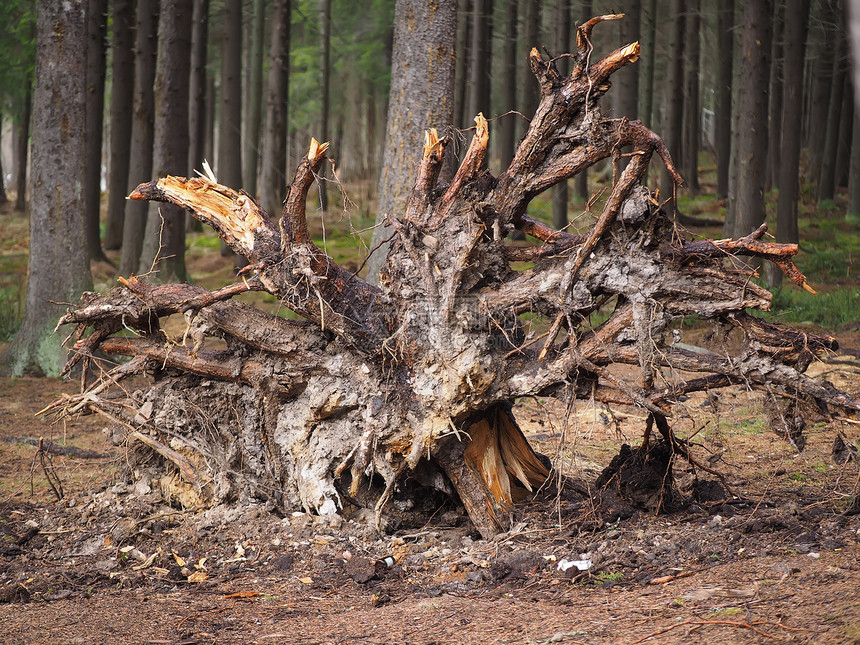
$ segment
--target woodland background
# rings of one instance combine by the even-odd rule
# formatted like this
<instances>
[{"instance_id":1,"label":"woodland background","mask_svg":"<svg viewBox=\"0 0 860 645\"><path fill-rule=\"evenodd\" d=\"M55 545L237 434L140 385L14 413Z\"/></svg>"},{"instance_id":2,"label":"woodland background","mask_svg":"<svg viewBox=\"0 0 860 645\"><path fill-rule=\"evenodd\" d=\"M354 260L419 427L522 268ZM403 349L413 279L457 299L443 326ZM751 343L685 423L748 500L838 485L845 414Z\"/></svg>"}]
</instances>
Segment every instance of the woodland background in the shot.
<instances>
[{"instance_id":1,"label":"woodland background","mask_svg":"<svg viewBox=\"0 0 860 645\"><path fill-rule=\"evenodd\" d=\"M162 244L159 279L188 279L184 256L196 239L192 222L186 230L165 230L154 207L124 199L135 185L165 172L192 176L207 159L220 183L245 189L271 213L279 213L285 185L311 137L332 141L329 156L335 161L315 195L320 210L338 213L325 224L338 254L337 230L354 233L347 252L360 264L369 249L386 138L390 73L393 60L394 0L187 0L164 4L160 21L157 0L86 0L85 51L79 59L87 104L71 118L87 149L81 161L66 159L60 167L79 176L82 199L64 204L85 222L86 239L63 248L32 246L29 282L46 299L67 302L92 283L87 261L108 261L122 275L148 272ZM721 224L725 237L746 235L768 218L778 241L801 241L809 263L823 265L828 283L849 277L858 246L856 233L860 214L860 128L856 128L847 38L847 2L842 0L573 2L458 0L454 59L437 61L455 67L452 122L426 123L465 141L474 115L483 111L491 123L490 169L496 172L508 161L540 94L525 61L533 45L557 56L573 48L574 26L592 15L624 11L627 17L611 25L616 37L598 39L595 57L627 42L641 41L642 59L613 78L613 116L640 120L663 137L685 180L675 212L682 224ZM41 124L32 119L38 2L13 0L0 7L0 110L2 114L0 200L13 199L15 211L28 211L29 171L61 153L28 145ZM808 313L807 295L780 289L780 274L764 268L761 278L777 291L776 309L804 310L794 318L829 325L856 320L854 291L833 284ZM612 178L609 163L602 171L585 173L534 205L532 215L560 226L575 218ZM5 257L2 284L3 337L12 340L25 311L21 253ZM814 223L825 214L833 230L825 244L801 233L797 210ZM12 372L58 373L58 364L22 357L9 361ZM47 257L81 255L73 269L50 270ZM672 182L655 167L652 188L660 187L663 200L674 195ZM32 315L51 327L63 308L54 306ZM409 173L420 143L417 139L403 164ZM59 276L76 284L56 294ZM174 79L175 90L158 89L166 78ZM157 65L158 42L169 54ZM157 111L170 105L161 125ZM685 219L699 212L705 220Z\"/></svg>"}]
</instances>

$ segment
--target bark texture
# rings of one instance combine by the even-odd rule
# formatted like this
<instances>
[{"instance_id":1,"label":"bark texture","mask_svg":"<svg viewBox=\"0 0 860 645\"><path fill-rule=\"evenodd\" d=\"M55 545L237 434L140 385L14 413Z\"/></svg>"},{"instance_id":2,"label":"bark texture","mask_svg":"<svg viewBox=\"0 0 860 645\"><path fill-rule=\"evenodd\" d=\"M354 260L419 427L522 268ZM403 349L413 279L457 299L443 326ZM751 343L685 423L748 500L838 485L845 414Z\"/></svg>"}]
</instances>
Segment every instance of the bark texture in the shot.
<instances>
[{"instance_id":1,"label":"bark texture","mask_svg":"<svg viewBox=\"0 0 860 645\"><path fill-rule=\"evenodd\" d=\"M415 180L413 151L421 144L423 130L428 127L444 128L452 123L453 114L454 44L456 33L457 7L451 2L432 7L422 0L398 0L395 10L394 48L384 156L378 191L380 202L371 248L378 249L367 261L367 277L375 283L385 259L388 246L386 242L394 232L384 219L404 211L411 187Z\"/></svg>"},{"instance_id":2,"label":"bark texture","mask_svg":"<svg viewBox=\"0 0 860 645\"><path fill-rule=\"evenodd\" d=\"M38 7L36 45L36 63L32 121L32 159L30 179L30 259L24 321L2 361L14 376L34 372L56 377L61 371L67 354L61 347L62 337L54 332L54 321L62 309L56 302L71 302L92 285L87 247L84 203L82 191L85 152L86 38L87 0L71 0L63 6L59 3L40 2Z\"/></svg>"},{"instance_id":3,"label":"bark texture","mask_svg":"<svg viewBox=\"0 0 860 645\"><path fill-rule=\"evenodd\" d=\"M335 513L347 503L401 515L432 492L458 496L477 528L486 538L510 528L515 502L546 482L550 468L530 447L510 411L519 397L550 396L638 406L650 414L645 433L655 426L680 453L694 459L671 431L672 406L683 394L740 383L775 394L815 401L835 414L857 414L860 401L802 373L815 356L835 346L834 339L780 327L753 317L746 308L768 308L771 293L754 285L738 263L740 256L764 257L778 264L796 284L810 288L791 260L798 246L763 242L766 226L738 240L686 241L640 181L654 152L676 174L662 141L638 122L603 117L599 105L614 71L638 60L638 44L629 44L598 60L589 60L591 29L613 16L603 16L579 26L572 72L565 76L534 48L528 61L541 89L539 105L510 165L496 177L487 170L488 123L480 114L463 160L449 184L438 181L450 140L427 130L412 192L402 210L387 215L394 235L377 287L342 269L310 241L305 216L307 195L324 160L328 144L313 140L297 169L278 226L248 195L204 178L165 177L139 186L130 197L172 203L190 210L250 262L241 281L213 292L191 285L153 285L132 277L104 296L90 295L61 322L78 324L75 361L91 361L95 350L132 357L99 382L57 404L69 414L88 408L103 414L134 447L132 462L164 480L163 490L185 490L185 504L264 498L285 509L298 506L323 514ZM588 235L571 235L529 218L525 212L532 198L598 161L617 155L625 145L633 150ZM668 325L689 314L715 320L724 339L708 350L683 343ZM304 320L288 320L230 299L245 290L265 290ZM152 385L121 399L107 395L109 384L141 371L154 375ZM187 327L179 338L165 333L161 320L182 313ZM529 246L508 244L506 237L516 229L537 241ZM632 377L609 369L614 362L638 367ZM589 315L603 308L609 318L592 326ZM512 262L533 262L529 270L515 271ZM137 332L132 336L115 336L125 328Z\"/></svg>"}]
</instances>

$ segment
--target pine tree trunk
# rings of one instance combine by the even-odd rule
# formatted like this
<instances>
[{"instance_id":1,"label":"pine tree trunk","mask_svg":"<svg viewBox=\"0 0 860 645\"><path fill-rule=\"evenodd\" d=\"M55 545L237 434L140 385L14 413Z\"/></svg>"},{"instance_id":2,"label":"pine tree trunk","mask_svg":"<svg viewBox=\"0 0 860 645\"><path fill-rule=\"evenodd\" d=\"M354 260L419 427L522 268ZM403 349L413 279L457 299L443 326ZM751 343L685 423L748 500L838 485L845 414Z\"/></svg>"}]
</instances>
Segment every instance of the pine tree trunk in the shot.
<instances>
[{"instance_id":1,"label":"pine tree trunk","mask_svg":"<svg viewBox=\"0 0 860 645\"><path fill-rule=\"evenodd\" d=\"M114 0L111 43L112 61L112 76L110 118L110 166L108 192L108 205L104 247L108 250L119 250L122 244L127 190L129 179L129 173L134 92L134 69L133 30L135 5L134 0Z\"/></svg>"},{"instance_id":2,"label":"pine tree trunk","mask_svg":"<svg viewBox=\"0 0 860 645\"><path fill-rule=\"evenodd\" d=\"M87 223L86 227L90 260L101 260L105 258L101 245L100 221L103 117L104 113L104 92L106 68L106 58L107 0L89 0L87 34L87 69L86 73L87 85L87 97L86 136L87 156L85 164L86 179L83 186Z\"/></svg>"},{"instance_id":3,"label":"pine tree trunk","mask_svg":"<svg viewBox=\"0 0 860 645\"><path fill-rule=\"evenodd\" d=\"M68 353L60 345L68 332L64 327L55 332L56 319L67 307L61 303L73 302L82 292L92 288L86 232L86 215L82 190L86 153L86 120L87 0L69 0L63 3L45 1L37 3L36 58L32 122L32 158L30 178L30 257L24 319L19 331L0 361L13 376L20 376L26 373L37 373L55 377L59 375ZM56 37L57 32L65 36L61 39Z\"/></svg>"},{"instance_id":4,"label":"pine tree trunk","mask_svg":"<svg viewBox=\"0 0 860 645\"><path fill-rule=\"evenodd\" d=\"M159 5L158 0L137 0L135 55L134 97L129 174L126 194L132 190L140 177L151 176L154 127L154 97L153 86L155 81L156 61L158 42L158 25ZM127 276L140 271L140 261L149 207L147 203L130 201L126 203L123 231L122 253L119 271L120 275ZM143 271L148 271L149 265Z\"/></svg>"},{"instance_id":5,"label":"pine tree trunk","mask_svg":"<svg viewBox=\"0 0 860 645\"><path fill-rule=\"evenodd\" d=\"M244 187L242 175L242 78L242 0L225 0L223 6L221 48L221 75L219 125L217 160L215 171L219 181L231 186ZM223 257L232 256L233 252L228 246L222 243L221 250Z\"/></svg>"},{"instance_id":6,"label":"pine tree trunk","mask_svg":"<svg viewBox=\"0 0 860 645\"><path fill-rule=\"evenodd\" d=\"M812 23L815 27L816 45L812 61L813 65L810 96L808 146L809 156L809 168L812 174L811 180L817 182L819 173L823 160L823 143L826 137L827 120L831 87L834 80L832 76L836 44L839 39L835 26L838 22L838 0L820 0L817 4L818 9Z\"/></svg>"},{"instance_id":7,"label":"pine tree trunk","mask_svg":"<svg viewBox=\"0 0 860 645\"><path fill-rule=\"evenodd\" d=\"M454 112L454 125L459 128L468 127L469 97L468 89L470 74L469 64L471 59L472 21L472 10L473 0L458 0L457 17L455 79Z\"/></svg>"},{"instance_id":8,"label":"pine tree trunk","mask_svg":"<svg viewBox=\"0 0 860 645\"><path fill-rule=\"evenodd\" d=\"M262 79L263 67L264 22L266 13L265 8L265 0L254 0L251 28L250 30L251 40L249 44L249 65L250 69L247 79L247 93L248 99L245 120L246 131L243 141L244 147L242 157L244 165L243 174L245 191L256 198L259 198L258 179L263 87Z\"/></svg>"},{"instance_id":9,"label":"pine tree trunk","mask_svg":"<svg viewBox=\"0 0 860 645\"><path fill-rule=\"evenodd\" d=\"M398 0L395 8L394 59L401 62L392 68L392 74L385 140L385 149L378 190L379 208L370 250L376 249L367 261L367 276L370 283L376 283L389 249L387 241L395 232L390 225L380 226L388 215L403 212L415 177L412 151L422 143L424 128L443 128L452 121L453 113L452 103L454 75L453 55L457 25L456 5L450 3L441 5L433 11L421 0ZM409 31L407 16L413 16L416 23L425 26L419 31Z\"/></svg>"},{"instance_id":10,"label":"pine tree trunk","mask_svg":"<svg viewBox=\"0 0 860 645\"><path fill-rule=\"evenodd\" d=\"M657 19L657 0L647 0L642 11L642 46L643 52L640 75L639 117L646 126L650 128L654 126L653 115L654 81Z\"/></svg>"},{"instance_id":11,"label":"pine tree trunk","mask_svg":"<svg viewBox=\"0 0 860 645\"><path fill-rule=\"evenodd\" d=\"M818 178L818 203L829 200L833 200L835 196L836 166L836 161L843 95L847 71L846 67L847 43L844 34L839 34L832 73L832 82L822 156L822 161Z\"/></svg>"},{"instance_id":12,"label":"pine tree trunk","mask_svg":"<svg viewBox=\"0 0 860 645\"><path fill-rule=\"evenodd\" d=\"M517 44L519 0L510 0L506 3L503 59L502 92L505 110L512 109L517 105L517 71L520 66L517 56L518 49ZM500 134L499 155L502 167L507 167L512 159L516 148L516 136L518 115L512 114L501 120L499 124L501 130Z\"/></svg>"},{"instance_id":13,"label":"pine tree trunk","mask_svg":"<svg viewBox=\"0 0 860 645\"><path fill-rule=\"evenodd\" d=\"M738 151L738 173L736 214L734 226L734 237L741 237L755 230L765 221L764 194L768 132L768 101L767 92L769 76L772 28L772 3L768 0L755 0L745 3L741 66L743 73L741 79L738 128L735 134L735 145Z\"/></svg>"},{"instance_id":14,"label":"pine tree trunk","mask_svg":"<svg viewBox=\"0 0 860 645\"><path fill-rule=\"evenodd\" d=\"M193 0L173 0L165 3L159 16L159 39L154 94L155 116L152 173L157 177L188 174L188 150L189 144L188 121L190 63L191 53L191 27L193 12ZM141 272L145 272L154 266L160 281L184 281L187 277L185 262L185 214L181 207L171 204L159 206L151 205L148 217L141 259ZM238 157L238 146L234 151Z\"/></svg>"},{"instance_id":15,"label":"pine tree trunk","mask_svg":"<svg viewBox=\"0 0 860 645\"><path fill-rule=\"evenodd\" d=\"M194 0L193 8L189 89L189 143L188 168L202 172L207 135L206 125L207 117L207 86L208 82L207 65L207 54L209 35L209 0ZM192 221L198 222L191 216Z\"/></svg>"},{"instance_id":16,"label":"pine tree trunk","mask_svg":"<svg viewBox=\"0 0 860 645\"><path fill-rule=\"evenodd\" d=\"M684 80L684 66L685 2L681 0L672 0L670 7L671 30L669 47L670 55L666 94L668 103L663 122L663 137L670 154L679 157L682 151ZM661 175L660 199L671 214L676 211L675 196L677 185L672 175L664 168Z\"/></svg>"},{"instance_id":17,"label":"pine tree trunk","mask_svg":"<svg viewBox=\"0 0 860 645\"><path fill-rule=\"evenodd\" d=\"M700 50L701 0L694 0L687 3L687 9L685 29L686 67L685 73L686 77L684 95L684 130L683 143L684 175L687 188L694 194L699 190L698 162L699 144L701 137L700 72Z\"/></svg>"},{"instance_id":18,"label":"pine tree trunk","mask_svg":"<svg viewBox=\"0 0 860 645\"><path fill-rule=\"evenodd\" d=\"M471 54L469 88L468 113L472 115L483 114L490 116L490 66L492 59L490 47L492 32L492 0L474 0L471 15L472 22L471 33Z\"/></svg>"},{"instance_id":19,"label":"pine tree trunk","mask_svg":"<svg viewBox=\"0 0 860 645\"><path fill-rule=\"evenodd\" d=\"M321 121L320 132L323 141L329 141L330 135L330 95L331 73L331 0L319 0L321 61L321 104L320 117ZM320 209L324 212L328 210L328 186L325 180L327 168L323 167L320 172L322 180L318 182L319 203Z\"/></svg>"},{"instance_id":20,"label":"pine tree trunk","mask_svg":"<svg viewBox=\"0 0 860 645\"><path fill-rule=\"evenodd\" d=\"M840 123L837 151L836 171L836 187L847 187L849 171L854 110L853 90L850 73L846 73L843 94L843 105L840 111Z\"/></svg>"},{"instance_id":21,"label":"pine tree trunk","mask_svg":"<svg viewBox=\"0 0 860 645\"><path fill-rule=\"evenodd\" d=\"M793 243L799 242L797 208L799 196L799 171L801 142L803 71L808 25L810 0L786 0L786 15L784 35L785 47L783 96L781 121L783 126L778 182L779 192L776 237L778 241ZM774 278L769 281L774 286L782 282L775 271L770 274Z\"/></svg>"},{"instance_id":22,"label":"pine tree trunk","mask_svg":"<svg viewBox=\"0 0 860 645\"><path fill-rule=\"evenodd\" d=\"M30 128L32 101L31 80L28 80L23 99L21 113L17 124L15 141L16 159L16 195L15 210L21 212L26 211L26 199L28 172L28 154L30 134Z\"/></svg>"},{"instance_id":23,"label":"pine tree trunk","mask_svg":"<svg viewBox=\"0 0 860 645\"><path fill-rule=\"evenodd\" d=\"M292 11L291 0L277 0L271 17L272 23L272 30L269 61L269 72L266 96L266 122L263 144L261 179L262 206L271 214L277 213L283 200L283 195L286 188L286 174L289 72L290 32Z\"/></svg>"},{"instance_id":24,"label":"pine tree trunk","mask_svg":"<svg viewBox=\"0 0 860 645\"><path fill-rule=\"evenodd\" d=\"M774 0L774 6L769 99L770 103L769 114L769 134L765 188L765 192L769 192L773 188L778 185L778 178L780 159L780 147L783 130L781 120L782 116L783 82L784 77L783 68L783 33L785 17L784 0Z\"/></svg>"},{"instance_id":25,"label":"pine tree trunk","mask_svg":"<svg viewBox=\"0 0 860 645\"><path fill-rule=\"evenodd\" d=\"M555 0L554 17L555 26L553 48L553 56L560 56L571 51L570 42L570 0ZM552 222L554 227L560 230L565 228L568 223L568 204L569 194L567 181L561 181L554 187L552 195ZM561 59L558 63L559 71L566 75L568 71L568 66L565 59ZM635 20L632 16L628 16L628 21ZM634 42L637 38L629 42Z\"/></svg>"},{"instance_id":26,"label":"pine tree trunk","mask_svg":"<svg viewBox=\"0 0 860 645\"><path fill-rule=\"evenodd\" d=\"M734 0L719 0L718 7L716 49L713 60L717 63L717 82L715 104L715 144L717 160L717 195L723 197L728 196L729 182L729 164L731 155L732 125L732 74L734 38L733 34L734 20Z\"/></svg>"},{"instance_id":27,"label":"pine tree trunk","mask_svg":"<svg viewBox=\"0 0 860 645\"><path fill-rule=\"evenodd\" d=\"M588 185L588 169L584 168L574 177L574 196L576 200L583 203L587 203L591 197ZM578 25L583 25L593 16L592 0L582 0L580 3L580 19Z\"/></svg>"}]
</instances>

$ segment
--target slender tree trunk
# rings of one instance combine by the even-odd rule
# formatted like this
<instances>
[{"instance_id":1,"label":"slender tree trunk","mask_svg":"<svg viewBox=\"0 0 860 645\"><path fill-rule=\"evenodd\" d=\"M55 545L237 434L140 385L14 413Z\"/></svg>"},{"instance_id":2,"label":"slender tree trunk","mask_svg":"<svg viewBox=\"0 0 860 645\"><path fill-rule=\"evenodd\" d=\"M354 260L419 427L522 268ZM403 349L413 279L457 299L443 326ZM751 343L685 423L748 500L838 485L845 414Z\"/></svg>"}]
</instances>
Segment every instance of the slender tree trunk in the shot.
<instances>
[{"instance_id":1,"label":"slender tree trunk","mask_svg":"<svg viewBox=\"0 0 860 645\"><path fill-rule=\"evenodd\" d=\"M641 67L639 103L639 118L649 129L653 123L653 107L655 59L657 21L656 13L657 9L657 0L646 0L642 10L641 28L642 56L639 63Z\"/></svg>"},{"instance_id":2,"label":"slender tree trunk","mask_svg":"<svg viewBox=\"0 0 860 645\"><path fill-rule=\"evenodd\" d=\"M574 195L576 200L582 202L587 202L590 198L590 194L588 186L588 169L584 168L574 177ZM592 0L582 0L580 3L580 19L578 24L583 24L592 18L592 10L593 4Z\"/></svg>"},{"instance_id":3,"label":"slender tree trunk","mask_svg":"<svg viewBox=\"0 0 860 645\"><path fill-rule=\"evenodd\" d=\"M68 307L63 303L74 302L81 292L92 289L86 231L86 213L82 191L86 154L86 121L87 0L68 0L63 2L39 1L37 11L35 84L33 100L32 167L30 189L30 257L24 319L19 332L0 361L15 376L33 372L55 377L62 371L67 352L60 346L68 332L64 329L55 332L56 321Z\"/></svg>"},{"instance_id":4,"label":"slender tree trunk","mask_svg":"<svg viewBox=\"0 0 860 645\"><path fill-rule=\"evenodd\" d=\"M331 73L331 0L319 0L320 23L321 71L321 96L322 100L320 133L321 141L325 142L330 140L330 95ZM320 181L318 181L319 203L321 210L325 212L328 208L326 173L327 168L324 164L320 171Z\"/></svg>"},{"instance_id":5,"label":"slender tree trunk","mask_svg":"<svg viewBox=\"0 0 860 645\"><path fill-rule=\"evenodd\" d=\"M835 196L835 189L836 161L843 95L847 72L845 59L847 42L843 34L840 34L837 45L833 63L831 91L830 95L825 138L823 145L822 162L818 179L818 203L828 200L833 200Z\"/></svg>"},{"instance_id":6,"label":"slender tree trunk","mask_svg":"<svg viewBox=\"0 0 860 645\"><path fill-rule=\"evenodd\" d=\"M738 153L738 168L737 199L734 236L740 237L756 230L765 220L764 197L768 124L768 99L767 95L770 61L772 29L772 3L768 0L751 0L745 4L741 68L743 72L740 89L739 126L735 134Z\"/></svg>"},{"instance_id":7,"label":"slender tree trunk","mask_svg":"<svg viewBox=\"0 0 860 645\"><path fill-rule=\"evenodd\" d=\"M552 56L560 56L570 51L571 32L570 27L570 0L555 0L554 16L555 30ZM560 181L553 189L552 202L552 221L555 228L560 230L566 227L568 223L568 203L569 197L568 180ZM559 71L564 75L569 74L569 66L564 58L559 62ZM633 22L634 17L628 14L627 18ZM622 39L624 33L622 29Z\"/></svg>"},{"instance_id":8,"label":"slender tree trunk","mask_svg":"<svg viewBox=\"0 0 860 645\"><path fill-rule=\"evenodd\" d=\"M521 56L527 56L533 47L541 51L541 18L542 0L526 0L523 36L523 45L521 49ZM535 113L540 97L540 89L535 78L529 75L522 87L523 94L521 101L523 114L530 115Z\"/></svg>"},{"instance_id":9,"label":"slender tree trunk","mask_svg":"<svg viewBox=\"0 0 860 645\"><path fill-rule=\"evenodd\" d=\"M210 163L214 162L216 155L215 141L216 137L216 106L218 99L214 75L209 74L207 79L206 90L205 125L204 148L204 153L203 158L207 159Z\"/></svg>"},{"instance_id":10,"label":"slender tree trunk","mask_svg":"<svg viewBox=\"0 0 860 645\"><path fill-rule=\"evenodd\" d=\"M729 160L729 171L726 213L724 225L724 237L733 237L736 215L738 178L739 172L739 159L735 136L740 127L740 92L743 70L741 66L742 54L741 42L742 28L732 30L733 48L731 106L731 142ZM738 25L743 25L743 3L734 3L733 24Z\"/></svg>"},{"instance_id":11,"label":"slender tree trunk","mask_svg":"<svg viewBox=\"0 0 860 645\"><path fill-rule=\"evenodd\" d=\"M510 0L506 3L503 57L502 93L504 102L503 111L512 110L517 104L517 69L521 66L517 58L517 44L519 0ZM502 168L506 168L513 158L516 145L517 119L519 115L509 115L500 121L500 134L499 155Z\"/></svg>"},{"instance_id":12,"label":"slender tree trunk","mask_svg":"<svg viewBox=\"0 0 860 645\"><path fill-rule=\"evenodd\" d=\"M263 85L262 81L265 7L265 0L254 0L250 47L248 83L247 93L248 97L243 155L244 168L243 172L245 191L256 198L258 194L258 166L260 151L260 134L261 126Z\"/></svg>"},{"instance_id":13,"label":"slender tree trunk","mask_svg":"<svg viewBox=\"0 0 860 645\"><path fill-rule=\"evenodd\" d=\"M165 3L159 16L159 40L154 95L155 115L153 155L153 174L158 177L187 174L189 137L188 128L189 87L191 44L191 25L193 13L193 0L171 0ZM185 211L177 206L165 204L149 210L140 270L145 271L154 265L160 281L184 281L187 277L185 262Z\"/></svg>"},{"instance_id":14,"label":"slender tree trunk","mask_svg":"<svg viewBox=\"0 0 860 645\"><path fill-rule=\"evenodd\" d=\"M367 262L367 274L369 282L376 283L388 252L386 241L392 234L392 227L379 225L388 217L400 217L405 211L405 205L415 180L415 176L412 151L420 147L426 128L442 128L451 123L453 112L454 67L453 56L457 27L457 6L453 2L439 4L433 11L424 0L397 0L395 11L395 23L392 74L386 133L386 144L378 192L380 203L371 248L376 249ZM414 16L415 24L421 24L423 29L409 32L408 15Z\"/></svg>"},{"instance_id":15,"label":"slender tree trunk","mask_svg":"<svg viewBox=\"0 0 860 645\"><path fill-rule=\"evenodd\" d=\"M854 104L851 77L850 73L845 75L843 94L843 105L840 111L840 124L837 151L835 179L837 187L847 187L848 182L851 148L852 130L854 115Z\"/></svg>"},{"instance_id":16,"label":"slender tree trunk","mask_svg":"<svg viewBox=\"0 0 860 645\"><path fill-rule=\"evenodd\" d=\"M838 36L835 26L839 21L838 0L819 0L817 16L813 16L813 24L817 25L817 40L818 44L813 56L812 81L809 114L809 169L812 175L811 180L817 181L823 159L824 148L823 143L826 137L827 120L833 75L833 64Z\"/></svg>"},{"instance_id":17,"label":"slender tree trunk","mask_svg":"<svg viewBox=\"0 0 860 645\"><path fill-rule=\"evenodd\" d=\"M471 51L469 93L469 107L467 119L472 118L480 113L490 116L490 69L492 58L490 47L492 23L492 0L474 0L472 8Z\"/></svg>"},{"instance_id":18,"label":"slender tree trunk","mask_svg":"<svg viewBox=\"0 0 860 645\"><path fill-rule=\"evenodd\" d=\"M31 106L32 98L31 85L32 81L28 79L18 123L17 123L15 144L17 165L16 166L16 197L15 210L23 213L26 209L26 200L28 169L28 154L30 134Z\"/></svg>"},{"instance_id":19,"label":"slender tree trunk","mask_svg":"<svg viewBox=\"0 0 860 645\"><path fill-rule=\"evenodd\" d=\"M456 80L454 102L455 107L454 120L455 127L462 128L467 126L469 103L469 94L467 90L469 83L470 74L469 63L471 59L472 21L472 0L458 0L457 19L455 78Z\"/></svg>"},{"instance_id":20,"label":"slender tree trunk","mask_svg":"<svg viewBox=\"0 0 860 645\"><path fill-rule=\"evenodd\" d=\"M670 55L667 84L668 108L664 117L663 132L664 142L672 156L679 156L682 152L683 101L684 95L684 66L685 2L681 0L672 0L670 7ZM666 204L669 213L674 213L676 209L674 196L676 189L675 181L667 169L663 169L661 176L660 201Z\"/></svg>"},{"instance_id":21,"label":"slender tree trunk","mask_svg":"<svg viewBox=\"0 0 860 645\"><path fill-rule=\"evenodd\" d=\"M849 174L849 196L848 213L856 217L860 217L860 112L855 105L854 116L854 123L852 129L852 139Z\"/></svg>"},{"instance_id":22,"label":"slender tree trunk","mask_svg":"<svg viewBox=\"0 0 860 645\"><path fill-rule=\"evenodd\" d=\"M219 181L229 185L244 186L242 179L242 87L242 0L225 0L223 6L221 46L221 69L219 125L217 163L216 175ZM225 257L234 256L234 252L222 241L221 246L221 254ZM242 262L237 259L237 264Z\"/></svg>"},{"instance_id":23,"label":"slender tree trunk","mask_svg":"<svg viewBox=\"0 0 860 645\"><path fill-rule=\"evenodd\" d=\"M100 230L100 213L103 117L104 113L105 59L105 46L107 19L107 0L89 0L88 11L87 42L87 70L86 74L87 84L86 142L87 154L85 165L86 179L83 186L87 223L86 229L90 258L94 260L106 259L101 247Z\"/></svg>"},{"instance_id":24,"label":"slender tree trunk","mask_svg":"<svg viewBox=\"0 0 860 645\"><path fill-rule=\"evenodd\" d=\"M208 107L207 102L207 62L209 10L209 0L194 0L193 5L191 48L191 67L189 83L189 141L188 164L189 171L203 171L203 159L211 160L204 153L207 134L206 128ZM190 214L186 214L186 231L202 231L202 224Z\"/></svg>"},{"instance_id":25,"label":"slender tree trunk","mask_svg":"<svg viewBox=\"0 0 860 645\"><path fill-rule=\"evenodd\" d=\"M104 248L110 250L118 250L122 244L125 207L129 175L132 121L134 94L134 66L133 33L135 6L134 0L114 0L111 43L112 57L112 64L110 148L110 167L108 191L108 206Z\"/></svg>"},{"instance_id":26,"label":"slender tree trunk","mask_svg":"<svg viewBox=\"0 0 860 645\"><path fill-rule=\"evenodd\" d=\"M2 163L2 159L0 159L0 204L5 204L9 202L8 198L6 194L5 181L5 173L3 169ZM4 116L2 112L0 112L0 143L2 143L3 117Z\"/></svg>"},{"instance_id":27,"label":"slender tree trunk","mask_svg":"<svg viewBox=\"0 0 860 645\"><path fill-rule=\"evenodd\" d=\"M697 193L699 189L698 162L699 146L701 135L700 74L700 48L701 4L700 0L693 0L687 3L685 47L688 53L686 57L686 77L684 95L684 118L683 153L685 181L688 189L693 193Z\"/></svg>"},{"instance_id":28,"label":"slender tree trunk","mask_svg":"<svg viewBox=\"0 0 860 645\"><path fill-rule=\"evenodd\" d=\"M797 209L799 186L799 167L801 142L803 69L805 53L810 0L786 0L786 12L784 38L784 66L785 80L783 86L783 99L781 155L778 182L779 192L776 237L781 242L795 243L799 242L797 214ZM769 271L771 285L775 285L781 282L781 271Z\"/></svg>"},{"instance_id":29,"label":"slender tree trunk","mask_svg":"<svg viewBox=\"0 0 860 645\"><path fill-rule=\"evenodd\" d=\"M765 192L769 192L774 186L778 185L778 176L780 161L780 144L782 133L783 68L783 28L785 17L784 0L774 0L773 29L769 99L770 103L769 114L769 134L765 188Z\"/></svg>"},{"instance_id":30,"label":"slender tree trunk","mask_svg":"<svg viewBox=\"0 0 860 645\"><path fill-rule=\"evenodd\" d=\"M714 59L717 64L717 85L715 95L715 145L717 161L717 195L723 197L728 196L729 172L729 164L731 155L732 93L732 74L734 37L732 31L734 24L734 0L718 0L718 8L716 48Z\"/></svg>"},{"instance_id":31,"label":"slender tree trunk","mask_svg":"<svg viewBox=\"0 0 860 645\"><path fill-rule=\"evenodd\" d=\"M205 149L207 137L206 123L208 106L207 97L208 76L207 71L207 57L209 29L209 0L194 0L192 24L192 32L191 67L189 83L189 146L188 165L189 169L202 171L202 163L205 157Z\"/></svg>"},{"instance_id":32,"label":"slender tree trunk","mask_svg":"<svg viewBox=\"0 0 860 645\"><path fill-rule=\"evenodd\" d=\"M158 0L137 0L134 93L130 164L126 195L144 178L151 177L154 127L154 86L157 49L159 4ZM139 271L141 255L149 207L146 203L138 201L127 201L125 209L120 275L128 276ZM143 270L148 271L149 265Z\"/></svg>"},{"instance_id":33,"label":"slender tree trunk","mask_svg":"<svg viewBox=\"0 0 860 645\"><path fill-rule=\"evenodd\" d=\"M280 206L285 197L286 185L286 174L289 72L290 30L292 6L290 0L276 0L271 16L272 28L269 62L269 72L266 96L266 119L265 134L263 138L263 150L261 176L261 191L263 207L275 218L279 213Z\"/></svg>"}]
</instances>

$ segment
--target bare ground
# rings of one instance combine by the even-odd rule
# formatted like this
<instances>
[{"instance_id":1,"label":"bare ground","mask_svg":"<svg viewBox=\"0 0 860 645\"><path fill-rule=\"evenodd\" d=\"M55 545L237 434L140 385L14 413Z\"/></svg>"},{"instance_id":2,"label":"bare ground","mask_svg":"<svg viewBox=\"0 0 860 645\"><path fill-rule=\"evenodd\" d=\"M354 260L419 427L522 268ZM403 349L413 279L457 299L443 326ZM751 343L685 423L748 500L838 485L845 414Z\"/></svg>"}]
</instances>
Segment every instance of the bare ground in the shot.
<instances>
[{"instance_id":1,"label":"bare ground","mask_svg":"<svg viewBox=\"0 0 860 645\"><path fill-rule=\"evenodd\" d=\"M837 465L831 454L834 429L813 426L805 452L799 454L762 425L760 403L743 391L728 391L718 400L688 400L689 419L678 419L684 437L697 430L698 454L719 471L737 497L724 496L714 477L701 473L698 485L680 462L675 467L680 486L701 493L673 513L656 515L638 510L619 498L603 497L601 509L572 490L548 491L521 507L514 530L489 542L472 532L461 509L448 504L423 527L401 528L379 536L369 512L356 510L332 521L299 513L283 517L262 506L181 510L165 505L159 493L124 471L122 447L113 447L102 432L103 422L91 416L53 427L33 414L73 384L43 379L0 380L0 617L3 643L561 643L860 642L860 516L843 516L858 479L857 460ZM614 410L618 427L607 411L578 407L565 430L559 421L563 412L544 402L524 401L517 411L533 441L567 472L591 482L626 437L635 442L643 424L636 410ZM37 447L22 440L43 436L58 449L81 449L42 462ZM856 367L842 366L828 376L857 382ZM561 561L590 560L592 568L560 570ZM55 472L63 487L63 499L58 501L46 475ZM859 437L855 426L844 429L849 443Z\"/></svg>"}]
</instances>

